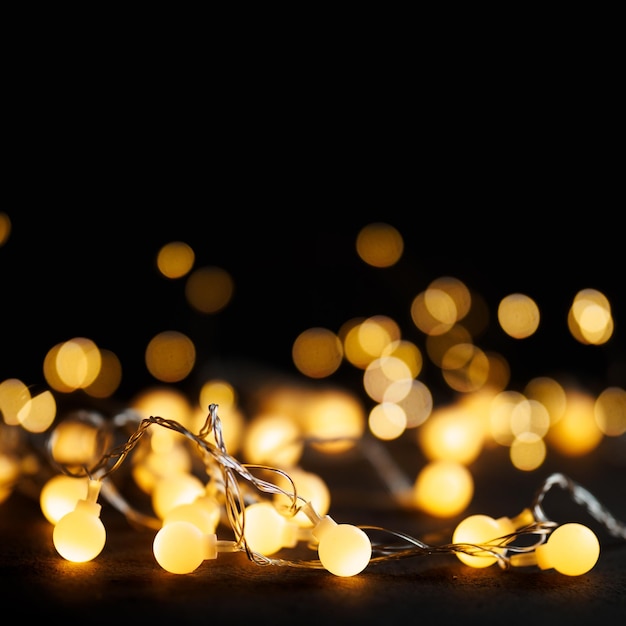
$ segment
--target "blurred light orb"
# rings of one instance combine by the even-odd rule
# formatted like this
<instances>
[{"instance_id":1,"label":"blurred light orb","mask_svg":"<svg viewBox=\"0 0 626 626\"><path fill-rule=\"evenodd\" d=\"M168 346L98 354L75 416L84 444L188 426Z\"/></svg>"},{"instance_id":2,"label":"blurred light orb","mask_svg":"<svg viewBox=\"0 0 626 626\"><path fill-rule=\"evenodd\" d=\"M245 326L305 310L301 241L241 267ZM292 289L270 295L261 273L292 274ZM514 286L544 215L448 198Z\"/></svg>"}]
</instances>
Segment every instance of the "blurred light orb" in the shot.
<instances>
[{"instance_id":1,"label":"blurred light orb","mask_svg":"<svg viewBox=\"0 0 626 626\"><path fill-rule=\"evenodd\" d=\"M452 405L445 407L441 407L433 411L428 419L417 430L417 441L420 448L428 460L446 460L467 465L477 459L484 447L485 431L484 422L463 407Z\"/></svg>"},{"instance_id":2,"label":"blurred light orb","mask_svg":"<svg viewBox=\"0 0 626 626\"><path fill-rule=\"evenodd\" d=\"M301 428L290 416L279 414L258 414L248 424L243 434L242 449L243 455L247 462L253 464L274 466L280 468L291 467L298 464L302 455L304 447Z\"/></svg>"},{"instance_id":3,"label":"blurred light orb","mask_svg":"<svg viewBox=\"0 0 626 626\"><path fill-rule=\"evenodd\" d=\"M425 422L431 414L433 409L433 397L430 388L420 380L413 380L411 384L411 388L406 396L396 402L404 411L406 418L406 428L416 428Z\"/></svg>"},{"instance_id":4,"label":"blurred light orb","mask_svg":"<svg viewBox=\"0 0 626 626\"><path fill-rule=\"evenodd\" d=\"M294 485L298 498L296 506L300 506L304 502L309 502L317 514L321 516L326 515L330 507L331 497L330 489L324 480L317 474L298 467L288 468L288 474L293 483L279 475L274 482L288 494L293 494ZM282 493L276 493L273 498L274 505L280 510L289 508L292 503L292 498ZM298 511L292 520L301 527L307 528L313 525L309 517L302 511Z\"/></svg>"},{"instance_id":5,"label":"blurred light orb","mask_svg":"<svg viewBox=\"0 0 626 626\"><path fill-rule=\"evenodd\" d=\"M179 382L187 378L195 366L196 358L196 349L192 341L183 333L176 331L165 331L158 334L151 339L145 351L145 365L153 377L161 382L170 383Z\"/></svg>"},{"instance_id":6,"label":"blurred light orb","mask_svg":"<svg viewBox=\"0 0 626 626\"><path fill-rule=\"evenodd\" d=\"M596 420L595 413L595 399L588 394L578 391L570 391L567 395L567 403L565 411L560 420L552 425L546 436L546 440L551 446L562 454L569 457L578 457L589 453L599 445L604 436Z\"/></svg>"},{"instance_id":7,"label":"blurred light orb","mask_svg":"<svg viewBox=\"0 0 626 626\"><path fill-rule=\"evenodd\" d=\"M509 448L509 454L512 465L519 470L529 472L536 470L544 463L547 455L547 449L544 439L536 433L528 432L524 432L515 437Z\"/></svg>"},{"instance_id":8,"label":"blurred light orb","mask_svg":"<svg viewBox=\"0 0 626 626\"><path fill-rule=\"evenodd\" d=\"M191 246L184 242L180 241L173 241L166 244L158 251L156 261L157 267L160 273L167 278L174 279L180 278L188 274L191 270L195 261L195 253Z\"/></svg>"},{"instance_id":9,"label":"blurred light orb","mask_svg":"<svg viewBox=\"0 0 626 626\"><path fill-rule=\"evenodd\" d=\"M357 236L356 243L356 249L358 256L367 264L379 268L387 268L396 264L402 256L404 248L404 241L399 231L394 227L388 224L380 222L375 222L367 225L360 230Z\"/></svg>"},{"instance_id":10,"label":"blurred light orb","mask_svg":"<svg viewBox=\"0 0 626 626\"><path fill-rule=\"evenodd\" d=\"M506 296L499 303L497 314L499 324L506 334L516 339L523 339L532 335L537 331L540 321L540 314L539 309L535 301L527 295L519 293L515 293Z\"/></svg>"},{"instance_id":11,"label":"blurred light orb","mask_svg":"<svg viewBox=\"0 0 626 626\"><path fill-rule=\"evenodd\" d=\"M21 426L27 431L33 433L43 433L53 424L57 413L57 407L55 398L51 391L47 390L33 397L26 402L18 412L18 419Z\"/></svg>"},{"instance_id":12,"label":"blurred light orb","mask_svg":"<svg viewBox=\"0 0 626 626\"><path fill-rule=\"evenodd\" d=\"M369 429L375 437L381 440L387 441L396 439L402 435L406 429L407 419L405 411L397 404L390 402L384 402L374 406L370 411L368 421Z\"/></svg>"},{"instance_id":13,"label":"blurred light orb","mask_svg":"<svg viewBox=\"0 0 626 626\"><path fill-rule=\"evenodd\" d=\"M46 518L51 524L55 524L65 515L75 509L78 501L86 498L88 493L88 477L75 477L63 474L53 476L45 482L41 490L39 496L40 509Z\"/></svg>"},{"instance_id":14,"label":"blurred light orb","mask_svg":"<svg viewBox=\"0 0 626 626\"><path fill-rule=\"evenodd\" d=\"M303 409L302 420L303 433L307 438L311 438L311 446L322 452L332 454L342 453L354 447L365 431L366 427L366 417L364 408L359 399L355 396L347 392L335 390L327 390L311 395L309 401Z\"/></svg>"},{"instance_id":15,"label":"blurred light orb","mask_svg":"<svg viewBox=\"0 0 626 626\"><path fill-rule=\"evenodd\" d=\"M234 282L230 273L219 267L209 266L196 269L188 276L185 286L185 295L188 303L195 311L204 314L214 314L223 310L230 302L234 293Z\"/></svg>"},{"instance_id":16,"label":"blurred light orb","mask_svg":"<svg viewBox=\"0 0 626 626\"><path fill-rule=\"evenodd\" d=\"M163 520L170 511L179 505L191 503L197 498L205 495L206 492L205 487L201 480L193 474L180 472L173 475L166 476L155 483L151 496L152 507L157 517Z\"/></svg>"},{"instance_id":17,"label":"blurred light orb","mask_svg":"<svg viewBox=\"0 0 626 626\"><path fill-rule=\"evenodd\" d=\"M115 353L109 350L100 349L101 365L100 369L95 379L84 388L85 393L91 397L98 398L109 398L115 394L122 380L122 369L120 360Z\"/></svg>"},{"instance_id":18,"label":"blurred light orb","mask_svg":"<svg viewBox=\"0 0 626 626\"><path fill-rule=\"evenodd\" d=\"M462 512L469 506L474 494L474 479L469 469L463 464L447 460L438 460L427 463L419 472L413 486L413 500L416 506L426 513L438 518L448 518L456 516Z\"/></svg>"},{"instance_id":19,"label":"blurred light orb","mask_svg":"<svg viewBox=\"0 0 626 626\"><path fill-rule=\"evenodd\" d=\"M21 380L14 378L10 378L0 382L0 410L4 423L11 426L15 426L20 424L19 415L20 411L27 402L31 400L31 394L29 389Z\"/></svg>"},{"instance_id":20,"label":"blurred light orb","mask_svg":"<svg viewBox=\"0 0 626 626\"><path fill-rule=\"evenodd\" d=\"M8 214L4 212L0 212L0 247L2 247L8 240L10 236L12 224Z\"/></svg>"},{"instance_id":21,"label":"blurred light orb","mask_svg":"<svg viewBox=\"0 0 626 626\"><path fill-rule=\"evenodd\" d=\"M292 357L294 365L302 374L315 379L325 378L336 372L343 360L343 347L341 341L337 335L328 329L316 327L303 331L295 340L292 347Z\"/></svg>"},{"instance_id":22,"label":"blurred light orb","mask_svg":"<svg viewBox=\"0 0 626 626\"><path fill-rule=\"evenodd\" d=\"M576 340L585 345L601 345L605 343L613 336L614 322L609 301L603 293L595 289L583 289L576 293L569 311L567 320L569 330Z\"/></svg>"},{"instance_id":23,"label":"blurred light orb","mask_svg":"<svg viewBox=\"0 0 626 626\"><path fill-rule=\"evenodd\" d=\"M594 417L597 424L604 435L611 437L618 437L626 433L626 390L620 387L613 386L605 389L600 393L596 399L594 407Z\"/></svg>"}]
</instances>

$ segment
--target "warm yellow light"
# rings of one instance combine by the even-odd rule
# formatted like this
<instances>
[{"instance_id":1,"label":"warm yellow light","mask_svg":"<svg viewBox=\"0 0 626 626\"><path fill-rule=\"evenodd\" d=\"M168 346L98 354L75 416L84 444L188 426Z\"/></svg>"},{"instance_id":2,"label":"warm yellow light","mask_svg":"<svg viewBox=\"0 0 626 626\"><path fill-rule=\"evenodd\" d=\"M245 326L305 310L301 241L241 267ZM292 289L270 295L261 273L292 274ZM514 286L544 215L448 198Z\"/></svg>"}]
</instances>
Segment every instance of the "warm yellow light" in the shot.
<instances>
[{"instance_id":1,"label":"warm yellow light","mask_svg":"<svg viewBox=\"0 0 626 626\"><path fill-rule=\"evenodd\" d=\"M243 434L242 451L247 462L262 465L270 465L280 467L289 467L298 464L304 448L300 426L289 416L281 414L258 414L251 421Z\"/></svg>"},{"instance_id":2,"label":"warm yellow light","mask_svg":"<svg viewBox=\"0 0 626 626\"><path fill-rule=\"evenodd\" d=\"M456 544L467 544L481 546L514 532L515 528L512 521L508 518L495 519L486 515L478 514L469 516L459 523L453 534L452 541ZM474 549L470 547L472 553L456 552L457 557L465 564L475 568L482 568L490 566L498 560L496 554L504 554L504 549L498 547L496 542L492 546L487 546L487 550Z\"/></svg>"},{"instance_id":3,"label":"warm yellow light","mask_svg":"<svg viewBox=\"0 0 626 626\"><path fill-rule=\"evenodd\" d=\"M18 416L22 408L31 398L30 390L21 380L13 378L7 379L0 383L0 413L5 423L9 425L19 425L20 421Z\"/></svg>"},{"instance_id":4,"label":"warm yellow light","mask_svg":"<svg viewBox=\"0 0 626 626\"><path fill-rule=\"evenodd\" d=\"M151 496L153 509L156 515L162 520L175 507L179 505L192 502L198 497L205 495L205 487L200 479L193 474L181 472L173 475L162 478L155 483Z\"/></svg>"},{"instance_id":5,"label":"warm yellow light","mask_svg":"<svg viewBox=\"0 0 626 626\"><path fill-rule=\"evenodd\" d=\"M264 555L274 554L284 547L293 547L297 542L297 525L280 514L270 502L257 502L245 507L245 514L244 537L250 549Z\"/></svg>"},{"instance_id":6,"label":"warm yellow light","mask_svg":"<svg viewBox=\"0 0 626 626\"><path fill-rule=\"evenodd\" d=\"M50 523L55 524L64 516L74 510L78 501L86 498L88 490L88 478L79 478L61 474L54 476L47 481L42 488L39 495L40 507L45 517Z\"/></svg>"},{"instance_id":7,"label":"warm yellow light","mask_svg":"<svg viewBox=\"0 0 626 626\"><path fill-rule=\"evenodd\" d=\"M505 297L500 301L497 314L500 325L504 332L516 339L524 339L534 334L539 326L540 320L540 314L539 309L535 301L527 295L518 293L514 293Z\"/></svg>"},{"instance_id":8,"label":"warm yellow light","mask_svg":"<svg viewBox=\"0 0 626 626\"><path fill-rule=\"evenodd\" d=\"M210 534L215 532L220 520L220 505L212 496L202 496L197 498L193 502L180 504L169 510L165 515L163 521L163 525L176 521L185 521L191 523L205 534Z\"/></svg>"},{"instance_id":9,"label":"warm yellow light","mask_svg":"<svg viewBox=\"0 0 626 626\"><path fill-rule=\"evenodd\" d=\"M57 407L55 398L51 391L47 390L33 397L24 404L18 413L18 419L22 427L26 430L32 433L41 433L47 430L53 423L56 417L57 411Z\"/></svg>"},{"instance_id":10,"label":"warm yellow light","mask_svg":"<svg viewBox=\"0 0 626 626\"><path fill-rule=\"evenodd\" d=\"M571 457L579 457L589 453L599 445L604 436L595 419L595 399L588 394L577 391L568 391L567 396L567 404L564 413L560 419L552 425L546 437L547 442L559 451L563 455Z\"/></svg>"},{"instance_id":11,"label":"warm yellow light","mask_svg":"<svg viewBox=\"0 0 626 626\"><path fill-rule=\"evenodd\" d=\"M444 518L452 517L464 511L471 501L474 491L474 483L473 476L465 465L452 461L440 460L430 462L422 468L417 477L413 487L413 497L415 504L425 512L434 516Z\"/></svg>"},{"instance_id":12,"label":"warm yellow light","mask_svg":"<svg viewBox=\"0 0 626 626\"><path fill-rule=\"evenodd\" d=\"M100 518L101 506L96 501L101 485L95 481L88 481L88 494L86 499L78 501L74 510L64 515L53 528L53 543L58 553L67 560L74 562L84 562L92 560L99 555L104 547L106 539L106 531Z\"/></svg>"},{"instance_id":13,"label":"warm yellow light","mask_svg":"<svg viewBox=\"0 0 626 626\"><path fill-rule=\"evenodd\" d=\"M354 447L365 431L366 419L363 406L359 398L347 392L335 389L323 391L312 396L303 408L303 428L305 436L311 438L313 447L325 453L334 454L344 452Z\"/></svg>"},{"instance_id":14,"label":"warm yellow light","mask_svg":"<svg viewBox=\"0 0 626 626\"><path fill-rule=\"evenodd\" d=\"M159 271L166 277L172 279L177 279L182 277L190 272L195 261L195 253L192 247L187 243L180 241L173 241L162 246L157 255L156 262Z\"/></svg>"},{"instance_id":15,"label":"warm yellow light","mask_svg":"<svg viewBox=\"0 0 626 626\"><path fill-rule=\"evenodd\" d=\"M338 576L346 577L353 576L361 572L368 564L371 558L372 550L370 539L363 530L355 526L347 524L338 524L331 518L325 515L313 530L313 535L319 540L318 555L323 566L330 572Z\"/></svg>"},{"instance_id":16,"label":"warm yellow light","mask_svg":"<svg viewBox=\"0 0 626 626\"><path fill-rule=\"evenodd\" d=\"M205 534L194 524L184 521L173 521L163 526L157 533L153 541L153 551L155 558L161 567L167 571L176 574L185 574L193 572L203 561L216 556L216 536L212 534Z\"/></svg>"},{"instance_id":17,"label":"warm yellow light","mask_svg":"<svg viewBox=\"0 0 626 626\"><path fill-rule=\"evenodd\" d=\"M181 381L187 377L194 368L196 361L196 349L194 344L188 336L178 331L164 331L154 336L149 342L145 352L145 364L151 375L159 381L166 383L173 383Z\"/></svg>"},{"instance_id":18,"label":"warm yellow light","mask_svg":"<svg viewBox=\"0 0 626 626\"><path fill-rule=\"evenodd\" d=\"M331 495L326 482L317 474L296 467L288 470L288 474L295 486L297 495L302 499L297 503L297 507L303 502L309 502L315 511L320 515L326 515L330 507ZM292 503L292 498L280 493L274 495L273 502L279 510L289 508ZM308 528L313 524L304 511L299 511L292 519L298 526ZM287 480L279 476L275 483L289 494L293 494L293 485Z\"/></svg>"},{"instance_id":19,"label":"warm yellow light","mask_svg":"<svg viewBox=\"0 0 626 626\"><path fill-rule=\"evenodd\" d=\"M202 314L215 314L224 309L231 302L235 289L234 281L230 273L220 267L206 266L197 269L190 273L185 284L185 294L188 304L196 311Z\"/></svg>"},{"instance_id":20,"label":"warm yellow light","mask_svg":"<svg viewBox=\"0 0 626 626\"><path fill-rule=\"evenodd\" d=\"M399 231L394 227L388 224L379 222L369 224L362 228L357 235L356 244L356 249L359 256L365 263L374 267L385 268L395 265L402 255L404 247L404 241Z\"/></svg>"},{"instance_id":21,"label":"warm yellow light","mask_svg":"<svg viewBox=\"0 0 626 626\"><path fill-rule=\"evenodd\" d=\"M446 460L453 461L467 465L477 459L483 449L485 437L485 431L484 420L463 406L452 405L434 410L429 417L416 432L419 446L429 460Z\"/></svg>"},{"instance_id":22,"label":"warm yellow light","mask_svg":"<svg viewBox=\"0 0 626 626\"><path fill-rule=\"evenodd\" d=\"M536 549L537 565L542 569L553 568L564 575L573 576L584 574L593 568L599 558L600 546L597 537L590 528L578 523L569 523L558 527L552 533L545 544L540 545Z\"/></svg>"},{"instance_id":23,"label":"warm yellow light","mask_svg":"<svg viewBox=\"0 0 626 626\"><path fill-rule=\"evenodd\" d=\"M295 340L292 347L292 360L297 369L306 376L316 379L325 378L335 373L342 363L344 354L341 341L335 333L325 328L315 327L303 331Z\"/></svg>"}]
</instances>

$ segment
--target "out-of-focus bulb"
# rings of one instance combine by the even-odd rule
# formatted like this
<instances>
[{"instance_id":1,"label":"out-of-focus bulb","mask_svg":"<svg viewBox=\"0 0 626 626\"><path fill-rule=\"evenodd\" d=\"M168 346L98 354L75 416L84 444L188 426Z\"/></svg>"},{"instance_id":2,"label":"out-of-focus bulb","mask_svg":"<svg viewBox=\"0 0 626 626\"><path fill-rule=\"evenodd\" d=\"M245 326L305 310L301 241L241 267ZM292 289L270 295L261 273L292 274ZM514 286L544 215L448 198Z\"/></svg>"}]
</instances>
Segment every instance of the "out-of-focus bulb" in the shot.
<instances>
[{"instance_id":1,"label":"out-of-focus bulb","mask_svg":"<svg viewBox=\"0 0 626 626\"><path fill-rule=\"evenodd\" d=\"M64 515L56 524L53 531L53 543L58 553L68 561L77 562L84 562L92 560L99 555L105 545L106 537L106 531L100 517L101 506L96 502L101 486L98 481L90 480L88 484L88 491L86 499L78 501L74 510Z\"/></svg>"},{"instance_id":2,"label":"out-of-focus bulb","mask_svg":"<svg viewBox=\"0 0 626 626\"><path fill-rule=\"evenodd\" d=\"M201 496L192 502L178 505L168 511L163 520L163 525L167 524L174 521L187 521L195 525L205 534L214 533L216 530L220 520L220 506L216 499L209 496Z\"/></svg>"},{"instance_id":3,"label":"out-of-focus bulb","mask_svg":"<svg viewBox=\"0 0 626 626\"><path fill-rule=\"evenodd\" d=\"M42 488L39 495L40 507L45 517L50 523L55 524L65 515L75 509L77 502L87 496L88 488L88 479L85 477L73 477L68 475L60 474L54 476L47 481Z\"/></svg>"},{"instance_id":4,"label":"out-of-focus bulb","mask_svg":"<svg viewBox=\"0 0 626 626\"><path fill-rule=\"evenodd\" d=\"M360 573L369 563L372 552L371 540L363 530L355 526L347 524L338 524L326 514L311 531L313 535L318 541L318 555L323 566L331 573L343 577L349 577Z\"/></svg>"},{"instance_id":5,"label":"out-of-focus bulb","mask_svg":"<svg viewBox=\"0 0 626 626\"><path fill-rule=\"evenodd\" d=\"M260 501L249 505L245 508L244 538L251 550L267 556L278 552L282 547L294 547L298 540L298 526L293 520L289 520L279 513L272 503Z\"/></svg>"},{"instance_id":6,"label":"out-of-focus bulb","mask_svg":"<svg viewBox=\"0 0 626 626\"><path fill-rule=\"evenodd\" d=\"M488 567L497 561L497 555L506 552L502 545L507 542L499 542L492 545L485 545L515 532L515 530L533 522L534 519L530 510L526 509L514 519L503 517L496 519L483 514L471 515L460 522L453 533L452 541L456 544L467 544L479 546L486 546L488 550L473 549L471 554L464 552L456 552L457 557L466 565L476 568Z\"/></svg>"}]
</instances>

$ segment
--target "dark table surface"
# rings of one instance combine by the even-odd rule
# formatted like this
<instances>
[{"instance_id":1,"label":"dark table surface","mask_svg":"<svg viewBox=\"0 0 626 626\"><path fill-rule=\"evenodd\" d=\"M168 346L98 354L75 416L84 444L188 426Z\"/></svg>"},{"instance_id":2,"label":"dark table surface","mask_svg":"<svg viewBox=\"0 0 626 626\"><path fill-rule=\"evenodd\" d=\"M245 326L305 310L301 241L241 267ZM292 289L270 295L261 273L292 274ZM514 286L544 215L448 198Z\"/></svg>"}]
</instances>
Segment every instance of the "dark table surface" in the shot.
<instances>
[{"instance_id":1,"label":"dark table surface","mask_svg":"<svg viewBox=\"0 0 626 626\"><path fill-rule=\"evenodd\" d=\"M562 492L548 493L543 504L557 522L580 521L595 529L601 543L600 559L590 572L570 578L553 570L489 567L476 570L464 565L452 554L427 555L370 564L362 573L352 577L337 577L322 569L257 565L243 553L221 553L188 575L170 574L158 566L151 552L154 532L132 526L118 510L104 503L101 516L107 530L107 543L97 559L80 565L63 560L53 548L51 524L43 517L37 500L17 488L0 506L0 580L5 614L19 620L35 617L93 624L129 623L136 620L196 624L230 620L264 624L333 623L376 624L409 620L430 623L526 624L551 620L565 624L625 624L626 615L626 543L609 535ZM541 469L522 473L505 462L504 449L489 452L471 466L477 489L469 509L453 520L437 520L422 513L397 507L370 465L358 458L320 462L319 457L311 458L312 468L327 480L332 493L330 514L337 523L370 524L404 532L425 541L447 543L457 522L472 513L512 517L529 505L539 484L553 472L564 473L593 493L619 520L626 520L625 463L616 459L615 450L601 447L583 458L551 458ZM409 451L398 444L398 458Z\"/></svg>"}]
</instances>

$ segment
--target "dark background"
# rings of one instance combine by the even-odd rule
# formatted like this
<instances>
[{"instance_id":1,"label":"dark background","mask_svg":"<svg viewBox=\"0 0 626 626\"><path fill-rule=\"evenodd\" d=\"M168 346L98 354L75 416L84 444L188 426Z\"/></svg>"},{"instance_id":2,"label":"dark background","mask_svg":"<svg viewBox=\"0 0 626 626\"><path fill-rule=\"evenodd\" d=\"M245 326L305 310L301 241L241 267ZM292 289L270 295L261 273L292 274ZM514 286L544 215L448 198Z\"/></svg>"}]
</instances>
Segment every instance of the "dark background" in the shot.
<instances>
[{"instance_id":1,"label":"dark background","mask_svg":"<svg viewBox=\"0 0 626 626\"><path fill-rule=\"evenodd\" d=\"M455 276L485 300L490 321L476 342L481 348L501 353L511 366L511 388L521 388L532 376L569 374L593 392L624 382L624 332L625 300L622 275L622 231L605 216L602 228L584 230L573 215L549 207L544 210L515 207L467 208L457 216L419 197L401 210L393 200L376 199L377 209L362 210L359 201L332 210L307 200L273 201L259 192L258 203L235 206L209 197L192 210L184 197L162 196L158 210L149 200L123 210L107 195L108 200L56 195L51 189L49 207L44 211L23 205L6 212L12 220L12 236L0 250L2 281L2 351L0 378L15 377L36 388L45 385L42 366L46 352L59 342L82 335L115 352L122 362L123 379L117 395L125 402L153 380L144 365L144 350L151 337L165 329L188 333L198 348L196 373L178 386L191 392L211 363L211 372L237 375L231 364L243 362L297 376L290 349L299 332L317 325L336 331L350 318L382 314L396 319L405 338L415 342L424 353L423 381L444 393L439 374L427 361L423 335L410 320L410 301L436 277ZM236 289L229 305L217 314L203 315L191 310L184 297L184 279L166 280L156 272L155 258L160 246L177 239L191 244L196 254L195 268L213 264L230 272ZM611 302L615 323L613 338L603 346L580 345L567 329L567 312L576 293L585 287L601 290ZM367 267L356 255L355 242L360 228L376 220L396 226L404 238L405 251L398 265L384 269ZM505 335L496 322L497 306L503 296L519 291L534 298L541 311L540 327L532 338L517 341ZM346 362L331 379L341 384L360 385L360 373ZM598 217L589 205L580 206L581 220ZM527 209L526 222L515 223L509 215Z\"/></svg>"},{"instance_id":2,"label":"dark background","mask_svg":"<svg viewBox=\"0 0 626 626\"><path fill-rule=\"evenodd\" d=\"M493 320L479 345L510 359L513 389L537 375L571 376L594 393L611 384L624 387L625 323L622 142L622 98L604 57L593 60L578 45L529 63L527 38L516 53L499 62L497 49L471 61L462 49L446 67L434 67L431 55L399 73L378 58L352 63L344 57L335 78L310 73L311 67L286 72L251 56L228 81L212 84L214 65L184 79L178 64L131 63L130 75L110 74L108 55L86 71L66 62L40 55L9 98L1 206L13 223L12 237L0 250L0 381L12 376L39 390L46 388L41 365L49 348L75 336L86 336L121 357L124 378L117 397L122 404L151 381L142 356L153 334L168 329L186 331L199 347L199 378L206 360L214 373L227 372L236 384L243 363L295 377L290 348L298 332L315 325L337 330L349 317L387 314L398 320L408 339L423 342L409 322L409 301L439 275L454 275L486 298ZM166 575L148 557L152 536L135 532L118 513L105 506L108 544L100 559L77 568L58 559L35 501L18 492L0 507L0 572L8 610L21 617L88 618L92 624L139 618L194 624L213 619L283 624L329 622L368 624L402 621L408 615L423 621L524 624L541 619L572 624L622 624L626 613L625 546L603 535L601 560L589 574L571 579L554 573L467 569L453 558L427 558L387 564L345 581L317 572L257 568L238 555L205 565L188 578ZM602 451L583 459L551 458L538 475L513 471L503 450L472 467L479 487L471 512L513 516L528 503L538 482L551 471L564 471L588 487L624 520L623 446L614 457ZM352 523L375 523L424 537L440 524L392 508L370 467L343 465L332 468L335 519ZM232 273L236 290L232 304L217 316L201 317L187 310L182 283L157 276L153 260L161 245L176 239L187 241L197 252L197 265L217 265ZM566 329L567 311L576 292L586 287L603 291L614 307L615 333L607 346L579 346ZM357 259L353 246L359 229L374 220L395 225L405 238L405 254L396 268L370 269ZM535 298L543 316L536 336L520 342L505 336L493 322L498 300L517 290ZM421 377L432 386L436 402L449 399L436 371L427 367ZM332 381L360 390L359 373L344 364ZM199 383L195 374L180 386L190 390ZM573 506L563 521L584 516Z\"/></svg>"}]
</instances>

